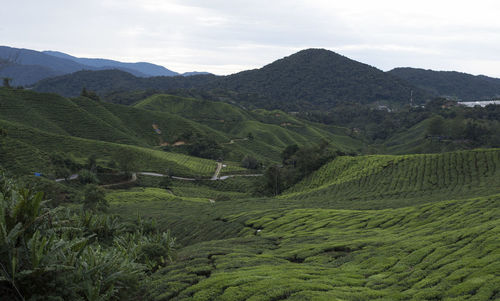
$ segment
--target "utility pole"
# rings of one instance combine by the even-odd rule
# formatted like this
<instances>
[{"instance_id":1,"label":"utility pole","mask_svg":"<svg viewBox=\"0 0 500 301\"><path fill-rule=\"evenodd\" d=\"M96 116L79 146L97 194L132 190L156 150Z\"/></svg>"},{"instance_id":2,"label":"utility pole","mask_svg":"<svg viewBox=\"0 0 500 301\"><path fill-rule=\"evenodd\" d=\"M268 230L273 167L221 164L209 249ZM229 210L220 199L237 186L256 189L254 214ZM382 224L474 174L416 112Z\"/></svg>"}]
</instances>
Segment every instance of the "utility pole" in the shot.
<instances>
[{"instance_id":1,"label":"utility pole","mask_svg":"<svg viewBox=\"0 0 500 301\"><path fill-rule=\"evenodd\" d=\"M413 90L411 90L410 101L410 107L413 107Z\"/></svg>"}]
</instances>

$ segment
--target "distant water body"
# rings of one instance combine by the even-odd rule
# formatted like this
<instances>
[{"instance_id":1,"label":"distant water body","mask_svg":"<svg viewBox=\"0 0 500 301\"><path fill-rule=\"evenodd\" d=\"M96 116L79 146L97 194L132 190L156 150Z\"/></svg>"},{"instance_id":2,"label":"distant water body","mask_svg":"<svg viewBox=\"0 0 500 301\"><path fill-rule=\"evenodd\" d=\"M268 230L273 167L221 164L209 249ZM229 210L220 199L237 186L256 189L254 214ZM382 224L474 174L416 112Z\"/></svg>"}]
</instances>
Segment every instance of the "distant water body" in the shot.
<instances>
[{"instance_id":1,"label":"distant water body","mask_svg":"<svg viewBox=\"0 0 500 301\"><path fill-rule=\"evenodd\" d=\"M500 105L500 100L493 100L489 101L480 101L462 102L458 102L458 104L463 105L469 107L479 106L484 107L491 104Z\"/></svg>"}]
</instances>

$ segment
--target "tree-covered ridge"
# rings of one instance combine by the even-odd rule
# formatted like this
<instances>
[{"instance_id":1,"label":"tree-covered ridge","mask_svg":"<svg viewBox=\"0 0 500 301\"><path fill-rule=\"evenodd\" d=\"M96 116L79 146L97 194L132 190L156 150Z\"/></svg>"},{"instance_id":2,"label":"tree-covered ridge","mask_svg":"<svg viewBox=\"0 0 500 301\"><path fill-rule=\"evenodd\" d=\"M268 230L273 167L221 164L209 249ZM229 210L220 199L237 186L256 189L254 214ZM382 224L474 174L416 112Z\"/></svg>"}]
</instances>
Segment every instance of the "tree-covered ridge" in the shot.
<instances>
[{"instance_id":1,"label":"tree-covered ridge","mask_svg":"<svg viewBox=\"0 0 500 301\"><path fill-rule=\"evenodd\" d=\"M290 111L321 109L328 109L343 101L362 103L371 103L381 101L398 104L409 103L412 91L414 102L423 102L428 98L428 94L398 78L383 72L375 68L358 62L324 49L308 49L276 61L260 69L245 71L227 76L200 75L188 77L166 77L138 78L117 70L99 71L85 71L40 81L34 88L39 92L54 92L67 96L76 96L83 87L95 91L102 96L110 95L114 92L146 91L150 90L174 92L181 94L192 93L214 99L228 99L247 106Z\"/></svg>"},{"instance_id":2,"label":"tree-covered ridge","mask_svg":"<svg viewBox=\"0 0 500 301\"><path fill-rule=\"evenodd\" d=\"M470 74L450 71L437 71L412 68L396 68L387 73L402 79L413 85L425 90L434 95L451 97L466 101L469 100L478 100L496 98L500 97L500 79L480 75L476 76Z\"/></svg>"}]
</instances>

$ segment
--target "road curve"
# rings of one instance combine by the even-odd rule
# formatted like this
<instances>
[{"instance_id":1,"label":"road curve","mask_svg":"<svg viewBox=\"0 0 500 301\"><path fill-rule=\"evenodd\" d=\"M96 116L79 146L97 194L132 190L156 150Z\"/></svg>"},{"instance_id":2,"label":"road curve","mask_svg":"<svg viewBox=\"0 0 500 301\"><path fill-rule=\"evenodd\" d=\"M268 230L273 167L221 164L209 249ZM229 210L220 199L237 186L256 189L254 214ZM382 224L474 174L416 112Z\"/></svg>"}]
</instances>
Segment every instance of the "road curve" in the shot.
<instances>
[{"instance_id":1,"label":"road curve","mask_svg":"<svg viewBox=\"0 0 500 301\"><path fill-rule=\"evenodd\" d=\"M224 166L221 162L217 162L217 167L215 172L213 176L208 180L225 180L229 178L236 177L252 177L263 176L263 174L245 174L231 175L219 176L221 171ZM137 175L141 175L157 177L168 177L168 175L159 173L151 172L134 172L131 179L126 181L121 182L112 184L101 185L101 187L111 187L125 184L135 182L137 179ZM174 176L169 176L173 179L185 181L195 181L199 179L193 178L182 177ZM76 180L79 175L77 174L73 174L67 179L69 180ZM55 179L56 182L61 182L66 180L66 179L62 178L58 178L60 179Z\"/></svg>"},{"instance_id":2,"label":"road curve","mask_svg":"<svg viewBox=\"0 0 500 301\"><path fill-rule=\"evenodd\" d=\"M217 180L219 177L220 172L223 166L223 164L219 162L217 162L217 166L216 170L214 174L210 180Z\"/></svg>"}]
</instances>

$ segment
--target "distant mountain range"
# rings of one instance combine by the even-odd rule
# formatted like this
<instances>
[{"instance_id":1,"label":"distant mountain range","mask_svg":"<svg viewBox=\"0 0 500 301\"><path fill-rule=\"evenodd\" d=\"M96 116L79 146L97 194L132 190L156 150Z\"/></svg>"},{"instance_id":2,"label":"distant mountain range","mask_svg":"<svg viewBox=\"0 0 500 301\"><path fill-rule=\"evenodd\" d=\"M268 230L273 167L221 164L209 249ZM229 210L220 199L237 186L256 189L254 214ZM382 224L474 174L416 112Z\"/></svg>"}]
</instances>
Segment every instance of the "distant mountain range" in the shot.
<instances>
[{"instance_id":1,"label":"distant mountain range","mask_svg":"<svg viewBox=\"0 0 500 301\"><path fill-rule=\"evenodd\" d=\"M500 79L488 77L483 75L476 76L469 74L451 71L438 71L410 68L397 68L388 72L388 73L400 78L437 96L445 96L462 100L477 100L495 98L500 97Z\"/></svg>"},{"instance_id":2,"label":"distant mountain range","mask_svg":"<svg viewBox=\"0 0 500 301\"><path fill-rule=\"evenodd\" d=\"M32 50L0 47L0 58L15 60L0 67L0 77L7 76L14 79L13 85L27 85L35 83L34 90L42 92L52 92L67 96L78 96L84 87L97 93L107 101L129 104L141 99L137 97L162 92L227 101L247 107L285 110L289 111L304 110L324 110L343 102L353 102L365 104L375 103L400 105L409 103L412 94L414 103L421 103L436 97L444 96L465 100L485 99L500 96L500 79L455 72L445 72L408 68L399 68L386 72L325 49L306 49L271 63L259 69L249 70L226 76L217 76L204 72L190 72L180 75L161 66L148 63L126 63L103 59L77 58L60 52L50 51L39 52ZM113 94L120 99L108 97Z\"/></svg>"},{"instance_id":3,"label":"distant mountain range","mask_svg":"<svg viewBox=\"0 0 500 301\"><path fill-rule=\"evenodd\" d=\"M68 96L77 96L83 87L103 95L118 91L138 91L151 90L172 92L172 90L196 90L202 94L214 97L222 97L246 106L271 109L298 110L326 109L340 102L372 103L377 101L397 103L408 103L412 91L416 102L422 102L429 98L430 94L400 79L375 68L324 49L307 49L276 61L259 69L240 72L229 76L200 75L188 77L163 77L141 78L118 71L84 71L40 81L34 89L41 92L53 92Z\"/></svg>"},{"instance_id":4,"label":"distant mountain range","mask_svg":"<svg viewBox=\"0 0 500 301\"><path fill-rule=\"evenodd\" d=\"M115 69L127 72L137 77L170 76L189 76L197 74L204 74L207 72L188 72L181 74L170 70L162 66L144 62L132 63L126 63L107 59L79 58L61 52L53 51L38 51L0 46L0 77L7 77L12 78L12 84L25 86L33 84L40 80L51 77L68 74L83 70L91 70L95 71L100 70Z\"/></svg>"}]
</instances>

